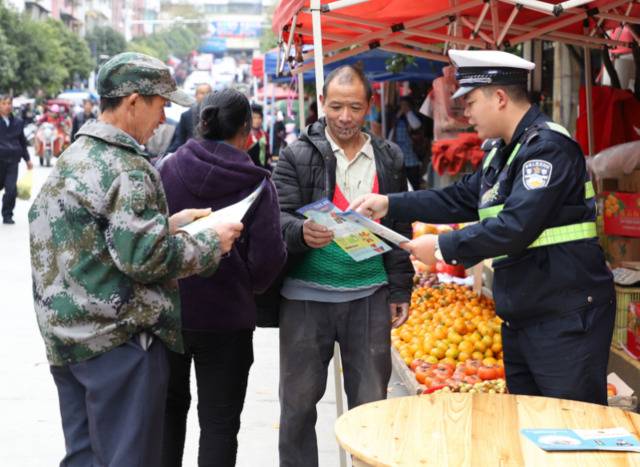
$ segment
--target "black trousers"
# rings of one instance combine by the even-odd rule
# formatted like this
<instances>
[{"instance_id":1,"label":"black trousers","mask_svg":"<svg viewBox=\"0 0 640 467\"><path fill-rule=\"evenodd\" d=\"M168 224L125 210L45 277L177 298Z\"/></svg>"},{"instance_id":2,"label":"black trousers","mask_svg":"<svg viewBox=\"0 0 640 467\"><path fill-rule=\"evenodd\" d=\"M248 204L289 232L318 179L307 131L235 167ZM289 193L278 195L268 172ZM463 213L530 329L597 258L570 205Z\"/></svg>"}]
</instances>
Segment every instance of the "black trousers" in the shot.
<instances>
[{"instance_id":1,"label":"black trousers","mask_svg":"<svg viewBox=\"0 0 640 467\"><path fill-rule=\"evenodd\" d=\"M15 206L17 193L17 182L19 161L8 161L0 160L0 191L4 189L4 194L2 200L2 215L3 219L9 219L13 217L13 211Z\"/></svg>"},{"instance_id":2,"label":"black trousers","mask_svg":"<svg viewBox=\"0 0 640 467\"><path fill-rule=\"evenodd\" d=\"M169 353L169 365L170 371L163 441L163 467L181 466L185 441L187 414L191 403L190 386L190 375L191 361L194 360L198 395L198 415L200 430L198 466L235 466L238 445L237 436L240 426L240 418L245 399L249 370L253 362L252 330L227 332L191 331L184 330L183 334L185 345L185 354Z\"/></svg>"},{"instance_id":3,"label":"black trousers","mask_svg":"<svg viewBox=\"0 0 640 467\"><path fill-rule=\"evenodd\" d=\"M606 377L609 352L615 320L615 298L608 303L597 306L592 306L568 313L559 318L538 323L519 329L513 329L503 323L502 330L505 370L509 392L513 394L537 395L575 400L607 405Z\"/></svg>"},{"instance_id":4,"label":"black trousers","mask_svg":"<svg viewBox=\"0 0 640 467\"><path fill-rule=\"evenodd\" d=\"M406 177L412 186L415 191L419 190L421 187L421 177L422 173L421 166L405 166L404 168Z\"/></svg>"}]
</instances>

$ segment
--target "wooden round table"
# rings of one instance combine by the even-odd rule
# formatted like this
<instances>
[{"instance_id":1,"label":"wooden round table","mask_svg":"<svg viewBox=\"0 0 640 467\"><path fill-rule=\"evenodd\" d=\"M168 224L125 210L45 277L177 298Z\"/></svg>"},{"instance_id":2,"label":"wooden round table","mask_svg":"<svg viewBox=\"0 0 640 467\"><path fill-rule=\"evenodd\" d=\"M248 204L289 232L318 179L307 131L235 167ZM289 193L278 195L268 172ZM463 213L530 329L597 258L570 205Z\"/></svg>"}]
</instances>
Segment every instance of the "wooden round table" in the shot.
<instances>
[{"instance_id":1,"label":"wooden round table","mask_svg":"<svg viewBox=\"0 0 640 467\"><path fill-rule=\"evenodd\" d=\"M622 427L640 438L640 415L613 408L591 404L551 398L510 395L445 393L389 399L359 406L342 415L336 422L336 433L339 444L354 457L354 466L408 466L412 467L433 466L476 466L483 467L506 466L576 467L599 466L640 466L640 453L584 452L545 452L519 433L522 428L579 428L588 429Z\"/></svg>"}]
</instances>

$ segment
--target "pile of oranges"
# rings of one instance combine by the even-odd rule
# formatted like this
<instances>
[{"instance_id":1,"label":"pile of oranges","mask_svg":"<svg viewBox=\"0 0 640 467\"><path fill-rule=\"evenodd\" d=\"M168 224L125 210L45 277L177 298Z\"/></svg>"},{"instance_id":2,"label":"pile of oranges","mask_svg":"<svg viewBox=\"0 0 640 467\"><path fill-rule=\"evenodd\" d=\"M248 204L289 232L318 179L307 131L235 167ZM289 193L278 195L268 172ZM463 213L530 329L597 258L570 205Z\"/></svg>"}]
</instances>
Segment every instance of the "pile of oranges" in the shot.
<instances>
[{"instance_id":1,"label":"pile of oranges","mask_svg":"<svg viewBox=\"0 0 640 467\"><path fill-rule=\"evenodd\" d=\"M612 217L616 215L620 210L620 203L618 199L613 195L609 194L605 200L604 203L605 217Z\"/></svg>"},{"instance_id":2,"label":"pile of oranges","mask_svg":"<svg viewBox=\"0 0 640 467\"><path fill-rule=\"evenodd\" d=\"M432 364L444 363L456 366L469 360L475 360L489 367L497 365L503 366L503 357L501 336L500 332L502 320L496 316L494 302L486 297L476 295L469 287L452 284L443 284L432 287L415 287L411 299L409 319L401 326L392 330L391 342L408 366L416 359Z\"/></svg>"}]
</instances>

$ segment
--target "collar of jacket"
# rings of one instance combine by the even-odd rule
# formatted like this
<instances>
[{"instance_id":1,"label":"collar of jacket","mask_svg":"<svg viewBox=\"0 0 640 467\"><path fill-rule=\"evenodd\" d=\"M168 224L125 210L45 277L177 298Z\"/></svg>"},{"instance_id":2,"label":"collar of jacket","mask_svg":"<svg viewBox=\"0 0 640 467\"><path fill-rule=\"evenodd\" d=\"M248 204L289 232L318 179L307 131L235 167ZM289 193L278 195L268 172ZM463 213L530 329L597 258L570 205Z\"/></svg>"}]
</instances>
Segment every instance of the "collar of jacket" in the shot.
<instances>
[{"instance_id":1,"label":"collar of jacket","mask_svg":"<svg viewBox=\"0 0 640 467\"><path fill-rule=\"evenodd\" d=\"M147 152L143 145L139 144L133 137L120 129L108 123L99 120L87 122L78 132L76 136L87 136L101 140L111 145L118 146L133 152L146 158L152 157Z\"/></svg>"},{"instance_id":2,"label":"collar of jacket","mask_svg":"<svg viewBox=\"0 0 640 467\"><path fill-rule=\"evenodd\" d=\"M315 147L322 157L325 163L325 186L326 196L331 199L335 188L335 183L336 159L331 146L325 135L326 121L324 116L312 124L306 127L302 132L299 139L308 142ZM373 148L377 174L380 185L380 192L385 194L388 185L386 178L391 170L391 161L387 160L383 155L392 150L390 143L387 141L379 138L367 131L363 129L361 130L371 137L371 144Z\"/></svg>"}]
</instances>

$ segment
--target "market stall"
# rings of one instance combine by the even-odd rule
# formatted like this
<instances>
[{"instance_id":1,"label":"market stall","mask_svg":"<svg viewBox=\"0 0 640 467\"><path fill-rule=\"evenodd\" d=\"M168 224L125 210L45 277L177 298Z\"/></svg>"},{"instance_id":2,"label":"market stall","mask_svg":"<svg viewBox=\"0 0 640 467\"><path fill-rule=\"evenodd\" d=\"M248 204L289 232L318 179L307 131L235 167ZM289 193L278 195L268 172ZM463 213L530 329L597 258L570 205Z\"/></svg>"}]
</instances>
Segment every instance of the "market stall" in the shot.
<instances>
[{"instance_id":1,"label":"market stall","mask_svg":"<svg viewBox=\"0 0 640 467\"><path fill-rule=\"evenodd\" d=\"M316 0L282 0L272 22L287 57L293 48L297 59L278 64L280 70L288 67L293 74L302 74L315 68L316 90L322 90L324 66L374 49L399 54L405 54L446 63L448 48L505 49L537 39L562 43L582 48L586 80L580 107L586 154L595 155L600 139L594 131L603 132L594 123L601 115L594 116L591 56L591 49L610 50L640 44L640 39L631 28L627 35L611 32L617 28L622 30L626 24L640 24L640 8L636 0L572 0L568 1L506 0L472 0L421 2L402 0L342 0L331 2ZM445 280L441 276L463 275L456 271L428 271L418 264L409 322L392 332L393 366L413 393L435 392L496 393L504 392L504 371L501 359L500 319L496 317L489 291L492 275L490 262L485 262L465 274L470 277L467 281ZM619 347L612 350L610 364L636 391L640 390L640 366ZM619 297L617 332L627 334L632 315L627 313L634 296L625 291ZM618 202L608 201L608 213L624 210ZM350 441L341 444L357 457L358 452L350 449ZM431 233L436 233L440 226L427 226ZM302 50L303 44L314 44L311 50ZM539 71L541 57L535 56ZM640 206L640 200L634 199L635 206ZM633 321L640 322L640 312ZM640 292L635 300L640 301Z\"/></svg>"},{"instance_id":2,"label":"market stall","mask_svg":"<svg viewBox=\"0 0 640 467\"><path fill-rule=\"evenodd\" d=\"M638 22L640 7L635 0L570 0L566 1L512 0L475 0L419 2L408 0L342 0L331 2L319 0L282 0L274 13L273 27L288 55L292 47L301 48L304 43L313 43L312 51L297 54L303 62L289 62L293 72L300 73L315 67L316 89L322 89L324 65L377 48L391 52L447 62L447 52L450 47L459 48L498 49L515 46L534 39L554 41L590 49L604 47L630 47L630 42L611 37L606 31L629 22ZM594 154L593 133L593 118L590 107L586 107L589 141L589 154ZM591 54L584 53L586 75L591 75ZM591 80L586 81L586 102L591 102Z\"/></svg>"}]
</instances>

